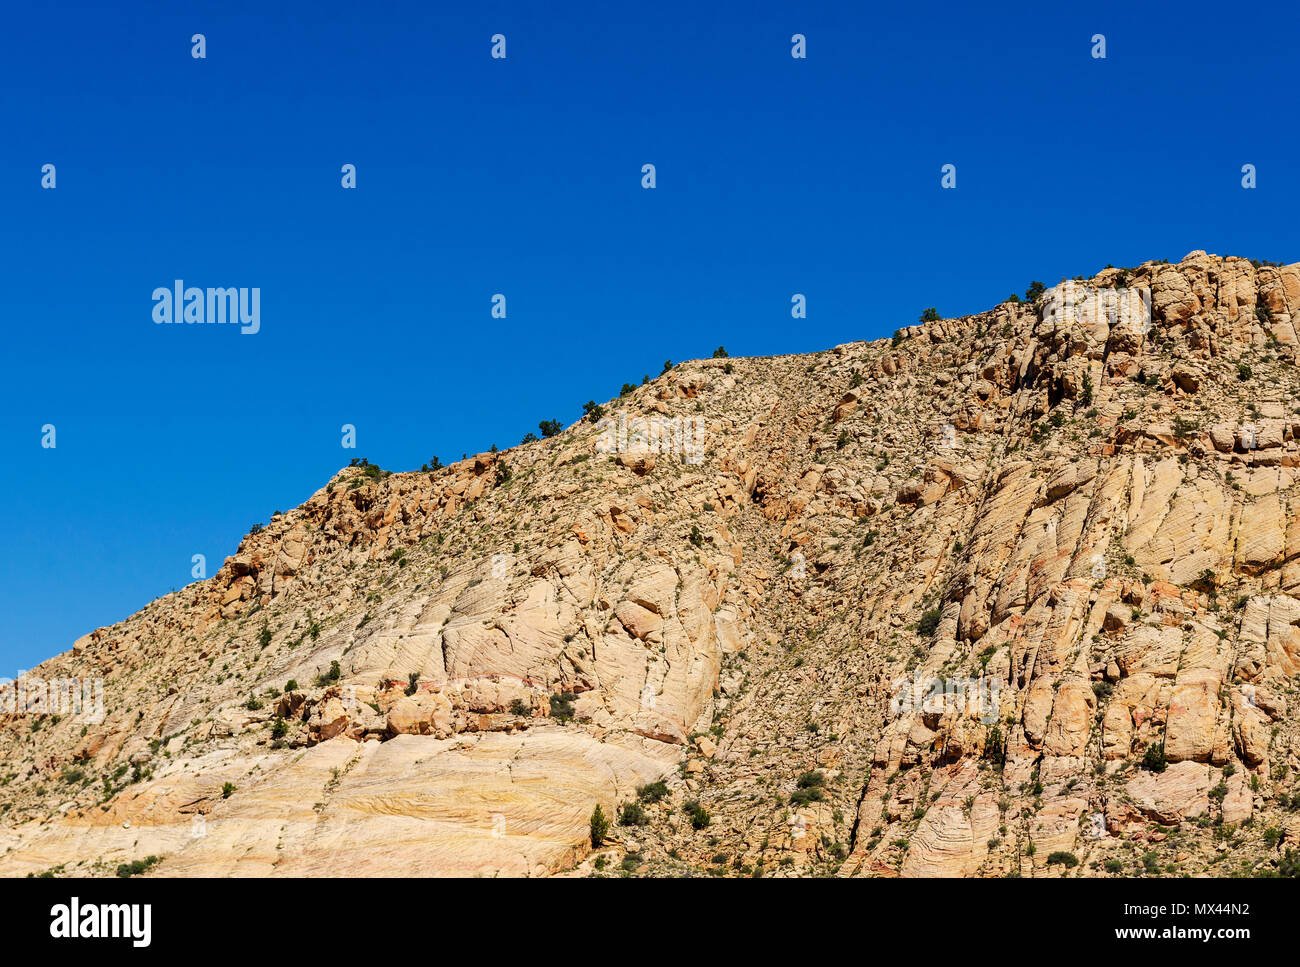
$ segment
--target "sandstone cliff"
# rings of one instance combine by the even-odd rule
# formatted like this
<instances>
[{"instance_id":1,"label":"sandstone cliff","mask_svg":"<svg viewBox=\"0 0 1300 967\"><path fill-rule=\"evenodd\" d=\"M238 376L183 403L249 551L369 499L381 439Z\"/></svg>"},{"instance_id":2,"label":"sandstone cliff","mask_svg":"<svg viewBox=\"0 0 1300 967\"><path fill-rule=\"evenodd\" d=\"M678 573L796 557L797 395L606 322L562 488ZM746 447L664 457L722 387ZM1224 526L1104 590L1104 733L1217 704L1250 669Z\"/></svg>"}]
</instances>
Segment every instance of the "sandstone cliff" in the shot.
<instances>
[{"instance_id":1,"label":"sandstone cliff","mask_svg":"<svg viewBox=\"0 0 1300 967\"><path fill-rule=\"evenodd\" d=\"M0 718L0 873L112 873L121 862L161 856L150 875L527 875L598 873L884 876L1258 874L1285 868L1300 839L1300 752L1295 684L1300 664L1300 409L1296 404L1300 269L1193 253L1177 265L1156 262L1079 281L1086 291L1150 290L1150 320L1059 312L1060 292L809 356L690 361L604 405L606 417L635 427L695 424L699 453L651 452L588 418L556 436L424 473L346 468L303 504L247 536L214 577L158 599L124 622L92 632L33 674L105 681L104 720L14 713ZM592 851L587 821L597 803L615 820L605 847Z\"/></svg>"}]
</instances>

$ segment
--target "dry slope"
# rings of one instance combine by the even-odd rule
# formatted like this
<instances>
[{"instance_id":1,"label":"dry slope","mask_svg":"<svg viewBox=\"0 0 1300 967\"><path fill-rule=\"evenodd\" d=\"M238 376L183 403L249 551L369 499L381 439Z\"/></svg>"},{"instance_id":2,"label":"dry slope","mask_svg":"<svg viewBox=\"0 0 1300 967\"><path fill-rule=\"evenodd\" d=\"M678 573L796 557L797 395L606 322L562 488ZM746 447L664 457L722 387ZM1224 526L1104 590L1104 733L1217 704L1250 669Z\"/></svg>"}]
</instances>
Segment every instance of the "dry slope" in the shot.
<instances>
[{"instance_id":1,"label":"dry slope","mask_svg":"<svg viewBox=\"0 0 1300 967\"><path fill-rule=\"evenodd\" d=\"M111 873L121 862L161 856L151 875L272 875L648 873L736 875L1202 875L1295 873L1300 814L1295 676L1300 669L1300 407L1296 407L1300 268L1192 253L1181 262L1102 271L1087 286L1151 290L1151 325L1052 312L1054 294L808 356L686 362L604 407L636 428L699 420L702 460L674 452L608 452L609 430L588 419L551 438L422 473L345 469L302 505L247 536L214 577L159 599L122 623L92 632L32 674L105 680L104 720L14 712L0 720L0 873ZM593 852L587 821L596 803L623 820ZM906 700L935 681L987 701Z\"/></svg>"}]
</instances>

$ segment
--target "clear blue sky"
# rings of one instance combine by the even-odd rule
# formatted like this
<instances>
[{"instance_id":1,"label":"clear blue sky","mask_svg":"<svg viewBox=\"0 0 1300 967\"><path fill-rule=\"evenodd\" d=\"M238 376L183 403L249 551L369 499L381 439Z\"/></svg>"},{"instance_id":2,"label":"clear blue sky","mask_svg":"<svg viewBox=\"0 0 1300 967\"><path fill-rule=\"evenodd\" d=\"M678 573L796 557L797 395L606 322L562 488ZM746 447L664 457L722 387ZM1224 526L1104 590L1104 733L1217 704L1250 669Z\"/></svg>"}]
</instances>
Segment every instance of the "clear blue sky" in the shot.
<instances>
[{"instance_id":1,"label":"clear blue sky","mask_svg":"<svg viewBox=\"0 0 1300 967\"><path fill-rule=\"evenodd\" d=\"M10 4L0 16L0 250L4 329L0 570L0 675L12 675L191 580L191 555L205 553L212 574L252 524L302 501L354 455L396 470L517 442L542 419L576 420L586 399L605 400L671 358L804 352L888 334L932 305L948 316L985 309L1029 284L1198 250L1295 262L1300 128L1295 122L1297 7L1182 3L1146 13L1126 3L1050 4L586 3L221 3L202 4ZM191 285L261 287L261 332L153 324L151 292L179 278ZM808 296L807 320L789 318L794 292ZM940 189L940 167L957 165L957 190ZM358 449L341 449L341 424L357 426ZM1244 163L1258 166L1258 189L1241 189ZM340 187L342 164L357 165L358 188ZM794 32L807 35L807 59L789 56ZM657 165L657 188L640 188L642 164ZM57 188L40 188L41 165L56 164ZM506 60L488 56L496 32L507 35ZM1107 59L1091 58L1093 33L1107 35ZM507 319L489 316L495 292L507 295ZM192 34L206 34L207 59L191 58ZM57 449L41 448L42 425L56 425Z\"/></svg>"}]
</instances>

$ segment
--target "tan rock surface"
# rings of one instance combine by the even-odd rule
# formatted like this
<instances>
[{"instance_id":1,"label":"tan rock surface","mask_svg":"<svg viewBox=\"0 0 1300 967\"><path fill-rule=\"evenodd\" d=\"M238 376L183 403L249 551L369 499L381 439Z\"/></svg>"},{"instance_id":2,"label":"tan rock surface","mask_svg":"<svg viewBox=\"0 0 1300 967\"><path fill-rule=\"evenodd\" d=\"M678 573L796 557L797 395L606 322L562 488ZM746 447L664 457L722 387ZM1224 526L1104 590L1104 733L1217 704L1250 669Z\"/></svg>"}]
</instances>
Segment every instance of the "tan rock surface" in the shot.
<instances>
[{"instance_id":1,"label":"tan rock surface","mask_svg":"<svg viewBox=\"0 0 1300 967\"><path fill-rule=\"evenodd\" d=\"M301 505L244 537L213 577L159 598L128 619L86 634L32 674L103 681L104 715L0 712L0 873L112 874L119 862L161 855L152 875L540 875L586 870L589 814L643 800L605 846L648 874L907 876L1106 875L1110 859L1132 870L1134 844L1192 876L1263 873L1279 867L1294 826L1300 753L1294 698L1300 667L1300 507L1295 314L1300 311L1300 268L1194 253L1178 264L1154 262L1080 282L1105 298L1118 286L1152 289L1152 324L1049 312L1055 295L901 329L896 337L799 356L685 362L603 408L635 431L626 447L590 419L549 438L428 471L388 474L371 466L347 467ZM1048 861L1053 853L1075 853L1079 867Z\"/></svg>"}]
</instances>

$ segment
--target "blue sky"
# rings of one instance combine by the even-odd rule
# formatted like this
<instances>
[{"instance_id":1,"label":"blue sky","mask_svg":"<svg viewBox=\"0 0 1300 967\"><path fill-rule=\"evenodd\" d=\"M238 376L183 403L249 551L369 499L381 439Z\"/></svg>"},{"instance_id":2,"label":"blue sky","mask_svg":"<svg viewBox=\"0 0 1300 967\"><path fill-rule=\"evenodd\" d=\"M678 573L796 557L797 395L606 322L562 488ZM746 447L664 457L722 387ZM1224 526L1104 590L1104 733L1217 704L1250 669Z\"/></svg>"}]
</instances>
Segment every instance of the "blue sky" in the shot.
<instances>
[{"instance_id":1,"label":"blue sky","mask_svg":"<svg viewBox=\"0 0 1300 967\"><path fill-rule=\"evenodd\" d=\"M931 305L947 316L983 310L1029 284L1198 250L1296 262L1300 130L1294 122L1296 7L1193 5L1143 12L1122 3L977 5L688 4L137 3L129 14L94 4L10 5L0 38L0 256L5 328L0 539L0 675L14 674L190 580L192 554L205 553L212 574L252 524L301 502L355 455L398 470L516 442L544 417L573 422L586 399L606 400L672 358L805 352L889 334ZM151 292L178 279L190 285L261 288L261 332L153 324ZM789 318L794 292L808 297L808 319ZM957 189L940 189L941 165L957 165ZM342 424L357 426L357 450L340 447ZM357 189L340 187L342 164L357 165ZM490 318L491 296L507 295L507 318ZM790 57L792 34L807 36L807 59ZM507 36L507 58L490 58L492 34ZM1093 33L1106 34L1107 59L1091 57ZM656 164L657 188L640 188L644 163ZM1258 167L1258 188L1240 187L1245 163ZM41 189L43 164L56 165L57 188ZM206 35L206 59L191 57L192 34ZM56 426L57 448L41 448L42 425Z\"/></svg>"}]
</instances>

